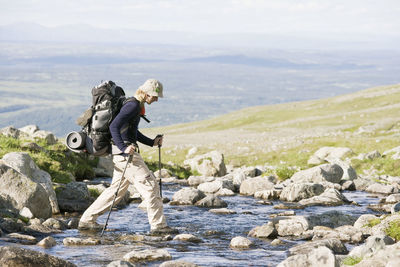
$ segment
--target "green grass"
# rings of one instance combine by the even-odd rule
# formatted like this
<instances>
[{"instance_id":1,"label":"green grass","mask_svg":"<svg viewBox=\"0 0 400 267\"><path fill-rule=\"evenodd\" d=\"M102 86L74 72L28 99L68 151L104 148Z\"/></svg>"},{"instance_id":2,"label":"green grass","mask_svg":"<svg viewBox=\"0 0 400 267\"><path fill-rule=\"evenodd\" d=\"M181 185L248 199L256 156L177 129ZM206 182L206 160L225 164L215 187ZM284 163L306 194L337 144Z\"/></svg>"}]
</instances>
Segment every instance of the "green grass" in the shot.
<instances>
[{"instance_id":1,"label":"green grass","mask_svg":"<svg viewBox=\"0 0 400 267\"><path fill-rule=\"evenodd\" d=\"M345 265L352 266L362 261L362 258L360 257L355 257L349 256L344 259L342 263Z\"/></svg>"},{"instance_id":2,"label":"green grass","mask_svg":"<svg viewBox=\"0 0 400 267\"><path fill-rule=\"evenodd\" d=\"M12 152L19 152L23 151L28 153L39 168L49 173L51 176L53 182L62 183L67 183L71 181L70 173L78 180L89 179L94 178L95 175L93 169L97 165L98 159L86 156L87 155L74 153L68 150L65 145L60 142L53 145L48 145L44 139L36 139L35 143L42 147L44 151L32 151L22 148L22 144L26 142L31 142L33 141L15 139L11 137L7 137L0 134L0 143L1 149L0 154L0 158L6 154Z\"/></svg>"},{"instance_id":3,"label":"green grass","mask_svg":"<svg viewBox=\"0 0 400 267\"><path fill-rule=\"evenodd\" d=\"M290 178L296 171L296 170L285 165L282 165L277 168L275 172L276 172L277 177L282 181Z\"/></svg>"},{"instance_id":4,"label":"green grass","mask_svg":"<svg viewBox=\"0 0 400 267\"><path fill-rule=\"evenodd\" d=\"M101 194L98 189L94 188L89 188L88 190L91 197L95 198L95 199Z\"/></svg>"},{"instance_id":5,"label":"green grass","mask_svg":"<svg viewBox=\"0 0 400 267\"><path fill-rule=\"evenodd\" d=\"M389 236L395 239L396 241L396 242L400 240L400 220L396 220L389 223L389 227L385 229L385 233Z\"/></svg>"},{"instance_id":6,"label":"green grass","mask_svg":"<svg viewBox=\"0 0 400 267\"><path fill-rule=\"evenodd\" d=\"M375 219L373 219L369 220L367 224L363 225L363 227L370 227L370 228L374 227L374 226L379 224L381 223L381 219L377 218Z\"/></svg>"}]
</instances>

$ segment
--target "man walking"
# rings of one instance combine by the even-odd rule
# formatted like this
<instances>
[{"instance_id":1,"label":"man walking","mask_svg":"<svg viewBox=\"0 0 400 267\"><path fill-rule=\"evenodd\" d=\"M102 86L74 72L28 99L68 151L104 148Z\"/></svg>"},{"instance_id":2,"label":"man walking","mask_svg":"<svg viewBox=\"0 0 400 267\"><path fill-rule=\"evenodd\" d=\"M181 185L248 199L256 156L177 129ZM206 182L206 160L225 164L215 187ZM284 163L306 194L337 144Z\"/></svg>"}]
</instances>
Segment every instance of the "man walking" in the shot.
<instances>
[{"instance_id":1,"label":"man walking","mask_svg":"<svg viewBox=\"0 0 400 267\"><path fill-rule=\"evenodd\" d=\"M144 114L144 107L145 103L150 104L157 101L159 97L163 97L163 85L157 80L153 79L149 79L141 86L137 90L133 98L126 102L110 125L110 130L113 142L112 149L114 168L112 183L83 214L79 223L78 229L83 230L100 230L103 228L96 221L99 216L111 208L118 186L120 186L115 201L115 205L123 198L128 188L129 184L133 184L140 194L147 205L147 212L150 229L150 234L170 234L177 233L177 230L168 226L163 211L163 204L161 199L159 186L155 177L146 165L141 156L137 145L137 141L149 146L155 146L162 145L163 137L161 136L151 139L142 134L138 129L138 125L140 120L140 116ZM132 155L132 161L127 163L129 155ZM124 178L121 176L126 166Z\"/></svg>"}]
</instances>

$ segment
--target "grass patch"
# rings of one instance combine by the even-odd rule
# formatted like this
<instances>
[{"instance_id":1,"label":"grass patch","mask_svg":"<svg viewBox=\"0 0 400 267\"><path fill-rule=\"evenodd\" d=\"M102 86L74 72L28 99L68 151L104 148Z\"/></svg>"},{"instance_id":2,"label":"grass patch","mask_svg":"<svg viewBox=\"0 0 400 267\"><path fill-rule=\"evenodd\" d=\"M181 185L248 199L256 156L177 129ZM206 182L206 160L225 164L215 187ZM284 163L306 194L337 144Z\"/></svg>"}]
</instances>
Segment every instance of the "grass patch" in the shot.
<instances>
[{"instance_id":1,"label":"grass patch","mask_svg":"<svg viewBox=\"0 0 400 267\"><path fill-rule=\"evenodd\" d=\"M33 150L26 150L21 146L26 142L32 142L32 140L22 140L4 136L0 134L0 145L1 149L0 154L0 158L6 154L12 152L19 152L23 151L27 152L39 168L49 173L53 182L62 183L67 183L71 181L71 173L77 180L90 179L95 177L93 167L97 166L98 159L84 154L80 154L69 151L65 145L60 142L53 145L48 145L44 139L35 139L35 143L44 149L39 151Z\"/></svg>"},{"instance_id":2,"label":"grass patch","mask_svg":"<svg viewBox=\"0 0 400 267\"><path fill-rule=\"evenodd\" d=\"M396 242L400 240L400 220L396 220L389 223L389 227L385 229L385 233L389 236L395 239L396 241Z\"/></svg>"},{"instance_id":3,"label":"grass patch","mask_svg":"<svg viewBox=\"0 0 400 267\"><path fill-rule=\"evenodd\" d=\"M362 258L361 257L357 257L349 256L344 259L342 263L345 265L352 266L362 261Z\"/></svg>"},{"instance_id":4,"label":"grass patch","mask_svg":"<svg viewBox=\"0 0 400 267\"><path fill-rule=\"evenodd\" d=\"M285 165L282 165L277 168L275 172L279 180L283 181L290 178L296 171L296 170L292 168Z\"/></svg>"},{"instance_id":5,"label":"grass patch","mask_svg":"<svg viewBox=\"0 0 400 267\"><path fill-rule=\"evenodd\" d=\"M373 219L369 220L367 224L363 225L363 227L368 227L372 228L372 227L381 223L381 219L377 218L375 219Z\"/></svg>"},{"instance_id":6,"label":"grass patch","mask_svg":"<svg viewBox=\"0 0 400 267\"><path fill-rule=\"evenodd\" d=\"M171 176L175 176L180 179L186 179L190 176L193 175L197 175L189 169L187 169L179 165L173 164L174 165L166 164L162 164L162 168L169 170L169 172L173 175ZM159 168L158 161L146 161L146 163L150 170L154 172L159 170Z\"/></svg>"},{"instance_id":7,"label":"grass patch","mask_svg":"<svg viewBox=\"0 0 400 267\"><path fill-rule=\"evenodd\" d=\"M94 188L88 188L88 189L90 196L96 199L97 199L98 195L99 197L101 193L100 193L98 189Z\"/></svg>"}]
</instances>

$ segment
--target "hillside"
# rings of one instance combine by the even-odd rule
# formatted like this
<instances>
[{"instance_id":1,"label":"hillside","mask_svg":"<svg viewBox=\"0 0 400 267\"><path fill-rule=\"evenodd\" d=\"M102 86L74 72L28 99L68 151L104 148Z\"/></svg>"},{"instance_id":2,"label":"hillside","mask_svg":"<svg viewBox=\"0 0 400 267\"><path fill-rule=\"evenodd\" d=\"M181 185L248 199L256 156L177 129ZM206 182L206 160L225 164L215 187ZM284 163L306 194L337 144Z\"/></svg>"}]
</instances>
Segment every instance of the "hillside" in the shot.
<instances>
[{"instance_id":1,"label":"hillside","mask_svg":"<svg viewBox=\"0 0 400 267\"><path fill-rule=\"evenodd\" d=\"M234 165L281 164L304 166L309 155L321 146L327 145L338 146L348 146L356 153L366 153L373 150L382 151L398 146L400 105L400 84L367 89L355 93L317 100L254 107L245 109L207 120L158 128L143 129L143 132L151 136L160 133L164 133L165 137L163 161L182 162L188 150L193 147L198 147L198 153L215 149L223 152L228 162ZM144 155L149 156L153 159L157 158L158 153L155 149L143 148ZM148 113L152 114L150 106Z\"/></svg>"}]
</instances>

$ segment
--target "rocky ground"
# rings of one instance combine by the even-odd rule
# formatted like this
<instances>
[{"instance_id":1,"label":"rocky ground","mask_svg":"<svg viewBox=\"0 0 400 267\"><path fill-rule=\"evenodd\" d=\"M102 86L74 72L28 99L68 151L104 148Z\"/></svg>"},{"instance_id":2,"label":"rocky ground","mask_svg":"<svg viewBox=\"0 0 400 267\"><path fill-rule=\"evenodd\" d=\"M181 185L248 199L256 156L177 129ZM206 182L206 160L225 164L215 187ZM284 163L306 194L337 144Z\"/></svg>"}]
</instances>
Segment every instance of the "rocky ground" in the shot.
<instances>
[{"instance_id":1,"label":"rocky ground","mask_svg":"<svg viewBox=\"0 0 400 267\"><path fill-rule=\"evenodd\" d=\"M268 172L269 166L235 167L225 164L224 155L215 150L201 155L190 152L184 164L197 172L199 176L192 176L185 180L178 179L165 168L162 172L163 182L180 184L182 188L174 193L168 205L195 206L204 207L217 214L229 214L235 212L226 208L227 204L221 197L236 195L251 196L265 202L279 200L284 201L277 209L288 210L275 216L264 224L248 230L248 235L234 237L229 244L232 249L252 250L256 239L279 245L283 239L292 238L305 241L290 248L286 259L276 265L281 266L344 266L348 265L363 266L396 266L400 264L400 216L398 212L400 208L400 177L385 175L370 175L358 174L351 165L353 158L386 158L398 159L399 147L395 147L382 153L375 151L368 153L357 155L348 147L337 147L327 146L319 149L309 157L308 162L313 167L296 171L286 180L281 180ZM0 229L1 241L11 246L1 246L0 251L0 266L24 266L29 263L33 266L74 266L74 264L48 254L12 245L19 244L48 248L57 245L52 235L71 229L76 229L80 214L87 208L95 198L88 191L93 188L100 193L107 187L108 183L76 182L65 184L53 184L49 174L38 168L27 152L12 152L3 156L0 162L0 203L1 208ZM296 216L296 210L312 206L339 206L347 204L359 205L348 200L342 193L346 190L356 190L365 191L381 197L380 203L369 208L383 214L379 216L372 213L356 217L340 212L331 212L309 216ZM107 266L133 266L138 263L153 262L164 262L159 266L197 266L193 263L174 261L166 248L154 248L139 250L135 249L123 256L120 261L111 263ZM196 243L202 240L190 232L172 236L150 237L146 235L134 235L122 237L133 242L139 242L150 238L153 242L171 240ZM119 241L95 238L71 238L67 237L63 239L63 246L97 246L106 243L120 245ZM96 171L102 175L111 175L110 159L102 158ZM132 187L127 194L124 203L141 200ZM2 129L3 134L15 133L24 129ZM348 250L346 244L352 244L352 250ZM54 142L52 137L47 137L49 142ZM13 135L17 139L21 134Z\"/></svg>"}]
</instances>

